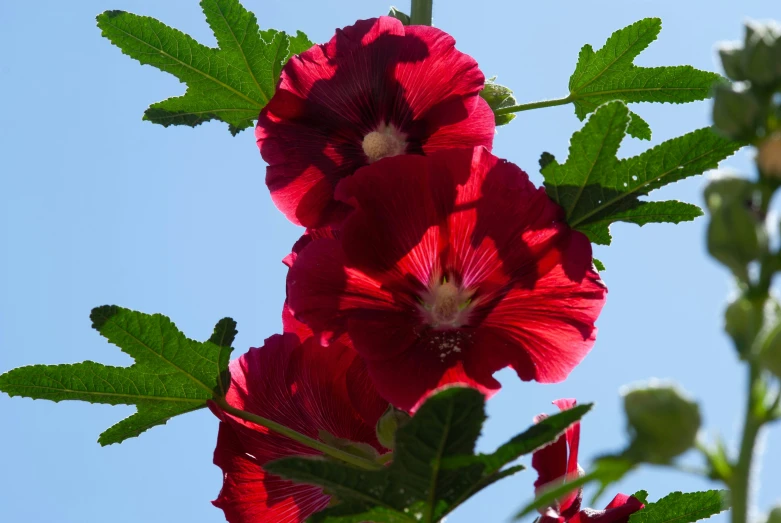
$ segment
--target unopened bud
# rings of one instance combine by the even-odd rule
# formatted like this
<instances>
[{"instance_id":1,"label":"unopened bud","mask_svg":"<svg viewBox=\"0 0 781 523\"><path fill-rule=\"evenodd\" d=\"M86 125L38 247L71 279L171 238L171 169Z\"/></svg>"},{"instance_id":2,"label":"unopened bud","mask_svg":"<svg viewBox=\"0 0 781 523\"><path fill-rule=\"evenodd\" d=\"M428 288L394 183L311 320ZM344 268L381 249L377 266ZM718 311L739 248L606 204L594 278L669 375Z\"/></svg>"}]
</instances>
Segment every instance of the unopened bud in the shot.
<instances>
[{"instance_id":1,"label":"unopened bud","mask_svg":"<svg viewBox=\"0 0 781 523\"><path fill-rule=\"evenodd\" d=\"M749 22L746 27L746 35L741 67L746 77L755 85L763 87L771 87L781 82L781 58L777 52L777 44L780 35L778 26L772 22L765 23Z\"/></svg>"},{"instance_id":2,"label":"unopened bud","mask_svg":"<svg viewBox=\"0 0 781 523\"><path fill-rule=\"evenodd\" d=\"M781 178L781 132L776 132L759 143L756 161L761 173L765 176L776 178Z\"/></svg>"},{"instance_id":3,"label":"unopened bud","mask_svg":"<svg viewBox=\"0 0 781 523\"><path fill-rule=\"evenodd\" d=\"M771 510L768 516L767 523L781 523L781 504Z\"/></svg>"},{"instance_id":4,"label":"unopened bud","mask_svg":"<svg viewBox=\"0 0 781 523\"><path fill-rule=\"evenodd\" d=\"M743 49L739 42L730 42L728 43L724 43L719 50L719 53L724 71L727 77L734 81L743 81L747 79L742 68L742 59Z\"/></svg>"},{"instance_id":5,"label":"unopened bud","mask_svg":"<svg viewBox=\"0 0 781 523\"><path fill-rule=\"evenodd\" d=\"M701 419L698 405L690 399L676 386L655 382L651 382L624 392L624 406L628 421L628 427L633 439L625 455L639 462L664 464L693 446L701 423Z\"/></svg>"},{"instance_id":6,"label":"unopened bud","mask_svg":"<svg viewBox=\"0 0 781 523\"><path fill-rule=\"evenodd\" d=\"M722 134L733 140L748 140L754 136L760 119L760 106L752 90L737 90L735 85L721 83L714 87L713 119L714 125Z\"/></svg>"},{"instance_id":7,"label":"unopened bud","mask_svg":"<svg viewBox=\"0 0 781 523\"><path fill-rule=\"evenodd\" d=\"M761 327L761 312L758 312L753 302L743 297L741 297L730 303L725 312L725 330L732 339L738 351L741 355L747 353Z\"/></svg>"},{"instance_id":8,"label":"unopened bud","mask_svg":"<svg viewBox=\"0 0 781 523\"><path fill-rule=\"evenodd\" d=\"M395 445L395 435L398 429L410 420L410 416L405 412L396 408L391 405L379 419L376 426L376 433L378 441L386 448L393 450Z\"/></svg>"},{"instance_id":9,"label":"unopened bud","mask_svg":"<svg viewBox=\"0 0 781 523\"><path fill-rule=\"evenodd\" d=\"M711 215L707 233L707 246L711 255L732 270L738 277L745 278L747 273L747 265L759 257L767 248L767 235L764 225L764 218L759 211L757 203L759 195L755 184L748 180L733 176L724 176L712 180L705 189L705 199Z\"/></svg>"}]
</instances>

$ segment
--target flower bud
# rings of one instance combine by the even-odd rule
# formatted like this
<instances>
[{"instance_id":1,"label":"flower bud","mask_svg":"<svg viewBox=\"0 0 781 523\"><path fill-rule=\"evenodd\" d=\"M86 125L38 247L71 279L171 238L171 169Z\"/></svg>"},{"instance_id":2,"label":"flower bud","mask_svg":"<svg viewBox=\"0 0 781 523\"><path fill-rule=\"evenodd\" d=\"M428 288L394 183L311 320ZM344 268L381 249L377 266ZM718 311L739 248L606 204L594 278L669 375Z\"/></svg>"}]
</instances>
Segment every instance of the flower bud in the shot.
<instances>
[{"instance_id":1,"label":"flower bud","mask_svg":"<svg viewBox=\"0 0 781 523\"><path fill-rule=\"evenodd\" d=\"M624 406L628 421L628 429L634 438L625 454L636 461L663 464L693 447L701 421L698 405L675 386L652 381L639 387L624 392Z\"/></svg>"},{"instance_id":2,"label":"flower bud","mask_svg":"<svg viewBox=\"0 0 781 523\"><path fill-rule=\"evenodd\" d=\"M388 408L378 421L376 427L376 433L378 441L386 448L393 450L395 443L395 434L398 429L409 421L410 417L407 413L394 407L390 404Z\"/></svg>"},{"instance_id":3,"label":"flower bud","mask_svg":"<svg viewBox=\"0 0 781 523\"><path fill-rule=\"evenodd\" d=\"M755 22L749 22L746 27L746 38L741 63L742 70L747 78L754 85L764 87L773 87L781 81L781 58L777 52L777 43L779 39L779 31L777 26L772 23L763 24Z\"/></svg>"},{"instance_id":4,"label":"flower bud","mask_svg":"<svg viewBox=\"0 0 781 523\"><path fill-rule=\"evenodd\" d=\"M738 177L727 176L713 179L705 189L705 199L711 215L707 233L707 246L711 255L730 269L740 278L746 278L748 264L758 258L767 248L767 235L764 225L764 218L757 208L758 193L754 182Z\"/></svg>"},{"instance_id":5,"label":"flower bud","mask_svg":"<svg viewBox=\"0 0 781 523\"><path fill-rule=\"evenodd\" d=\"M768 516L767 523L781 523L781 504L771 510Z\"/></svg>"},{"instance_id":6,"label":"flower bud","mask_svg":"<svg viewBox=\"0 0 781 523\"><path fill-rule=\"evenodd\" d=\"M725 330L732 339L738 352L742 355L746 354L749 350L761 326L761 313L758 312L753 302L743 297L741 297L730 303L725 312Z\"/></svg>"},{"instance_id":7,"label":"flower bud","mask_svg":"<svg viewBox=\"0 0 781 523\"><path fill-rule=\"evenodd\" d=\"M727 77L734 81L743 81L747 79L742 68L742 61L743 47L738 43L734 42L730 42L722 45L723 46L719 49L719 53L724 71Z\"/></svg>"},{"instance_id":8,"label":"flower bud","mask_svg":"<svg viewBox=\"0 0 781 523\"><path fill-rule=\"evenodd\" d=\"M781 132L776 132L762 141L758 147L758 151L756 160L761 173L765 176L772 178L781 178Z\"/></svg>"},{"instance_id":9,"label":"flower bud","mask_svg":"<svg viewBox=\"0 0 781 523\"><path fill-rule=\"evenodd\" d=\"M721 83L714 86L713 121L716 128L727 137L733 140L747 140L755 136L760 117L760 105L753 93L749 90L738 91L734 85Z\"/></svg>"}]
</instances>

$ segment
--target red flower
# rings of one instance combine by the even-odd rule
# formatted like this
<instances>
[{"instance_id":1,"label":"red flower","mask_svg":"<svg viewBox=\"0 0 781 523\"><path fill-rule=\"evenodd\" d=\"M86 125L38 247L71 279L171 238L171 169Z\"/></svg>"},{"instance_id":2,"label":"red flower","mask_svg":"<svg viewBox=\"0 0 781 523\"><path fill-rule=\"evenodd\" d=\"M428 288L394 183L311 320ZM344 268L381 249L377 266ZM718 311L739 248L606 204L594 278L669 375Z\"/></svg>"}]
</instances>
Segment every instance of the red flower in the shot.
<instances>
[{"instance_id":1,"label":"red flower","mask_svg":"<svg viewBox=\"0 0 781 523\"><path fill-rule=\"evenodd\" d=\"M454 39L439 29L423 26L404 26L395 18L381 17L358 22L337 32L328 44L315 46L290 60L283 69L276 93L260 114L255 134L261 153L268 165L266 181L275 204L292 222L309 227L316 227L339 221L347 207L333 199L334 189L340 180L351 175L359 168L380 158L407 153L422 154L453 147L491 146L495 128L493 112L479 95L485 80L474 59L456 50Z\"/></svg>"},{"instance_id":2,"label":"red flower","mask_svg":"<svg viewBox=\"0 0 781 523\"><path fill-rule=\"evenodd\" d=\"M539 523L626 523L631 515L644 507L643 503L633 496L618 494L608 505L605 510L581 509L582 489L577 489L557 501L556 505L540 511L542 515ZM538 473L538 478L534 483L536 495L550 482L571 481L584 473L577 463L580 434L580 422L575 422L553 443L535 452L532 459L532 466ZM576 403L575 399L562 399L552 402L562 410L571 409ZM547 416L543 414L535 417L535 424Z\"/></svg>"},{"instance_id":3,"label":"red flower","mask_svg":"<svg viewBox=\"0 0 781 523\"><path fill-rule=\"evenodd\" d=\"M374 391L361 360L349 346L340 340L326 350L315 343L306 327L286 317L286 334L269 337L262 348L254 348L230 365L232 382L226 399L231 405L283 424L310 437L324 439L338 438L368 444L381 451L375 435L375 424L388 405ZM294 483L266 473L262 467L268 461L292 455L313 455L316 451L255 425L233 417L215 408L215 412L221 420L214 462L223 470L224 482L219 497L212 503L224 511L227 520L232 523L298 523L327 506L330 498L317 487ZM301 334L306 338L302 344L298 339Z\"/></svg>"},{"instance_id":4,"label":"red flower","mask_svg":"<svg viewBox=\"0 0 781 523\"><path fill-rule=\"evenodd\" d=\"M550 200L542 189L536 189L517 166L494 157L482 147L471 150L449 150L425 157L410 155L388 158L364 168L341 183L336 197L355 208L342 226L339 238L310 239L297 256L288 276L289 304L297 317L312 327L324 343L346 331L364 360L380 394L398 407L411 410L428 391L446 383L463 382L489 392L501 386L491 375L509 364L523 380L562 381L589 351L596 337L594 323L604 303L606 290L592 266L591 247L587 237L566 227L563 210Z\"/></svg>"}]
</instances>

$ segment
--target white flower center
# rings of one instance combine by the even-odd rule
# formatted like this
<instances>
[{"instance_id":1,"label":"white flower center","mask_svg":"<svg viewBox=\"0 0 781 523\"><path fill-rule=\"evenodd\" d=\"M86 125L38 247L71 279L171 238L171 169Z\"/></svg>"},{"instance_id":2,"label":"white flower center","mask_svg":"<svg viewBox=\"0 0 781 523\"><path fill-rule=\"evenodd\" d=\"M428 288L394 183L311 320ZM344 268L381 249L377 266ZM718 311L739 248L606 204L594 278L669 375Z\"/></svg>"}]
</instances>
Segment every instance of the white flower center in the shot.
<instances>
[{"instance_id":1,"label":"white flower center","mask_svg":"<svg viewBox=\"0 0 781 523\"><path fill-rule=\"evenodd\" d=\"M382 124L378 129L367 134L364 138L362 144L363 150L369 162L372 163L382 158L404 154L406 150L406 135L400 132L392 125L388 125Z\"/></svg>"},{"instance_id":2,"label":"white flower center","mask_svg":"<svg viewBox=\"0 0 781 523\"><path fill-rule=\"evenodd\" d=\"M436 278L427 291L420 297L421 303L420 308L425 321L435 328L442 329L458 328L468 323L468 319L471 308L471 297L474 292L463 289L446 279Z\"/></svg>"}]
</instances>

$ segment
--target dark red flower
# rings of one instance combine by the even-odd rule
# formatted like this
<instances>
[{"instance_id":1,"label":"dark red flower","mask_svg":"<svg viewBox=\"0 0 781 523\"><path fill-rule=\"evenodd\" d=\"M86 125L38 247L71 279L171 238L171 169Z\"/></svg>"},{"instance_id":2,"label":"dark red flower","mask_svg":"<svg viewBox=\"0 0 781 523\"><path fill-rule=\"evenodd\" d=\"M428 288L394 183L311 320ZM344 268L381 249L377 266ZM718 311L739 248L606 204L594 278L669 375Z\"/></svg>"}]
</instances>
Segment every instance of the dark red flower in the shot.
<instances>
[{"instance_id":1,"label":"dark red flower","mask_svg":"<svg viewBox=\"0 0 781 523\"><path fill-rule=\"evenodd\" d=\"M495 128L493 112L479 95L485 80L474 59L456 50L454 39L439 29L425 26L404 26L395 18L381 17L358 22L337 32L329 43L315 46L290 60L283 69L277 91L260 114L255 134L261 153L268 165L266 181L275 204L292 222L309 227L317 227L340 220L346 207L333 199L334 189L340 180L353 174L357 169L383 157L407 153L422 154L453 147L491 146Z\"/></svg>"},{"instance_id":2,"label":"dark red flower","mask_svg":"<svg viewBox=\"0 0 781 523\"><path fill-rule=\"evenodd\" d=\"M338 341L325 350L311 336L311 332L288 315L285 319L286 334L269 337L262 348L254 348L230 365L232 383L227 396L228 403L233 406L278 422L310 437L322 439L338 438L367 444L382 452L375 434L375 425L387 406L373 388L361 360L345 342ZM268 461L291 455L313 455L315 451L289 439L213 408L221 420L214 462L223 470L224 482L219 497L212 503L224 511L227 520L231 523L300 523L313 513L326 507L330 498L317 487L294 483L266 473L262 467Z\"/></svg>"},{"instance_id":3,"label":"dark red flower","mask_svg":"<svg viewBox=\"0 0 781 523\"><path fill-rule=\"evenodd\" d=\"M536 189L522 170L480 148L438 152L428 156L403 155L378 161L341 182L336 198L355 208L340 228L340 238L310 239L297 256L288 276L288 300L296 316L318 332L323 343L347 331L382 396L401 409L412 409L427 392L443 384L459 382L475 386L487 393L500 387L491 374L509 364L523 380L562 381L593 346L596 331L594 323L604 303L606 290L592 266L591 245L585 236L567 227L562 209L548 198L543 189Z\"/></svg>"},{"instance_id":4,"label":"dark red flower","mask_svg":"<svg viewBox=\"0 0 781 523\"><path fill-rule=\"evenodd\" d=\"M541 510L540 523L626 523L631 515L644 507L643 503L633 496L618 494L608 505L605 510L581 509L582 489L576 489L557 501L557 505ZM539 494L542 489L553 482L572 481L584 473L577 463L580 434L580 422L575 422L553 443L535 452L532 459L532 466L538 473L538 478L534 483L535 493ZM576 405L575 399L561 399L553 402L561 410L567 410ZM535 422L539 422L547 416L543 414L535 417Z\"/></svg>"}]
</instances>

